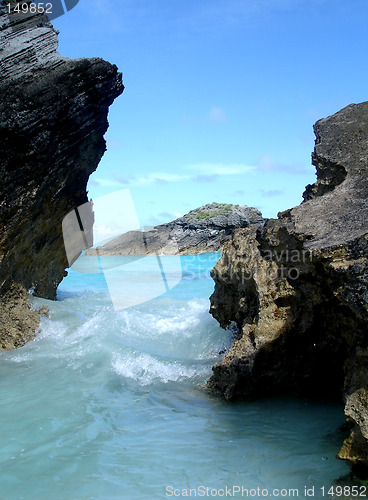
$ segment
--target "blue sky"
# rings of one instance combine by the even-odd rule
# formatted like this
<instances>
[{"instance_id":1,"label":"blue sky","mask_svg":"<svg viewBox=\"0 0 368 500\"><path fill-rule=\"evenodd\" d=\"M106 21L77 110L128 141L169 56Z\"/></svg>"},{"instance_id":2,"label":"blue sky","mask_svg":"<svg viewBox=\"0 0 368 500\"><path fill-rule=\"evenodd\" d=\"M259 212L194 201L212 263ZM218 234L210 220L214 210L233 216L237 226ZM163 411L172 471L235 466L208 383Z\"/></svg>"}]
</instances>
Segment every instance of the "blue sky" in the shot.
<instances>
[{"instance_id":1,"label":"blue sky","mask_svg":"<svg viewBox=\"0 0 368 500\"><path fill-rule=\"evenodd\" d=\"M89 182L89 196L95 198L122 189L129 188L142 224L151 225L168 221L197 207L212 201L256 206L265 216L275 217L278 212L300 203L305 185L314 182L315 175L310 158L314 145L313 123L317 120L332 114L350 103L367 100L368 2L356 0L156 0L80 0L77 7L52 22L59 31L59 52L68 57L101 57L117 65L123 76L125 91L110 108L109 117L110 127L106 135L108 150Z\"/></svg>"}]
</instances>

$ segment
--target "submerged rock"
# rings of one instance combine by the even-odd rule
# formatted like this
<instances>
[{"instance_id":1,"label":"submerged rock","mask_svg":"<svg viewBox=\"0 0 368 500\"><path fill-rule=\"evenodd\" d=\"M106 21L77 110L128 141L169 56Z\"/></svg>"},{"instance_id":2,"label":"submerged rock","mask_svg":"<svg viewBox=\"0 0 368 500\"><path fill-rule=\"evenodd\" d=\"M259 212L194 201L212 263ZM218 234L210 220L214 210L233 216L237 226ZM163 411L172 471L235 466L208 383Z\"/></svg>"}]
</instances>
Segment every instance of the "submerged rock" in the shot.
<instances>
[{"instance_id":1,"label":"submerged rock","mask_svg":"<svg viewBox=\"0 0 368 500\"><path fill-rule=\"evenodd\" d=\"M209 386L212 391L227 399L232 399L289 392L313 395L321 395L325 398L345 396L345 415L353 430L341 450L339 456L355 464L363 464L368 467L368 243L368 102L351 105L332 116L317 122L315 126L316 141L312 161L317 171L317 183L307 187L302 205L279 214L278 220L267 220L262 227L235 230L231 240L225 245L222 257L211 273L215 281L215 290L211 298L211 313L223 327L235 322L238 332L238 338L220 363L214 367Z\"/></svg>"},{"instance_id":2,"label":"submerged rock","mask_svg":"<svg viewBox=\"0 0 368 500\"><path fill-rule=\"evenodd\" d=\"M107 116L109 106L123 90L122 79L115 66L100 59L71 59L61 56L57 51L57 34L46 15L15 13L8 14L7 1L0 0L0 174L2 182L0 192L0 305L6 302L7 292L15 285L27 290L32 289L37 296L54 299L58 285L64 276L68 264L65 253L62 234L62 220L69 211L88 201L86 187L89 176L96 168L106 148L103 136L108 127ZM2 315L0 322L0 338L7 338L7 348L19 346L19 342L9 340L11 336L7 321ZM23 315L26 302L19 305L19 314ZM19 322L17 329L22 337L23 323Z\"/></svg>"},{"instance_id":3,"label":"submerged rock","mask_svg":"<svg viewBox=\"0 0 368 500\"><path fill-rule=\"evenodd\" d=\"M194 254L219 251L225 242L229 240L232 232L236 228L261 225L264 221L259 210L251 207L227 204L212 203L191 211L187 214L169 223L156 226L152 229L143 233L139 231L130 231L102 246L87 251L86 255L134 255L157 254L165 255L180 254Z\"/></svg>"}]
</instances>

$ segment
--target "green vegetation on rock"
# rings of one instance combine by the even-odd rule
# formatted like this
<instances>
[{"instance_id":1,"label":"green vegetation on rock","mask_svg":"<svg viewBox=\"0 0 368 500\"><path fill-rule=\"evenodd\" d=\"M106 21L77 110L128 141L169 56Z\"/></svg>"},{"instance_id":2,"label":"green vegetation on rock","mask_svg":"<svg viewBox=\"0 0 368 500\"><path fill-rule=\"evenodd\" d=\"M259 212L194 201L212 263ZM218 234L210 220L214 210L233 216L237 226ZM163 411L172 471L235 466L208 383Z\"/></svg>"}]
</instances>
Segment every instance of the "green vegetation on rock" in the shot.
<instances>
[{"instance_id":1,"label":"green vegetation on rock","mask_svg":"<svg viewBox=\"0 0 368 500\"><path fill-rule=\"evenodd\" d=\"M190 211L189 214L188 221L194 219L201 220L205 219L209 219L221 215L226 216L230 215L233 211L237 211L240 207L239 205L226 204L216 203L214 203L206 205L200 208Z\"/></svg>"}]
</instances>

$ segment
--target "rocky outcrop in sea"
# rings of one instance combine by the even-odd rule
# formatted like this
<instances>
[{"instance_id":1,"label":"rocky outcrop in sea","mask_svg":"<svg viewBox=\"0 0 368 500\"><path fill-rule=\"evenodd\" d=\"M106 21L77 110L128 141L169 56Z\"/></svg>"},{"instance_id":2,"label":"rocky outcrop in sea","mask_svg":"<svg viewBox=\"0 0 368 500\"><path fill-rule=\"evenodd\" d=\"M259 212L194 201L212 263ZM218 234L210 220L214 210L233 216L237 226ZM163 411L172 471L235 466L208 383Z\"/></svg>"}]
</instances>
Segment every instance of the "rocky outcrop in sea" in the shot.
<instances>
[{"instance_id":1,"label":"rocky outcrop in sea","mask_svg":"<svg viewBox=\"0 0 368 500\"><path fill-rule=\"evenodd\" d=\"M33 336L39 315L29 309L27 303L28 290L32 290L37 296L53 299L68 266L62 236L62 220L69 211L88 201L86 187L89 176L96 168L106 148L103 136L108 127L107 116L109 106L123 91L122 77L115 66L101 59L71 59L61 56L57 51L57 34L46 15L26 13L8 13L7 1L0 0L0 175L2 180L0 202L0 299L2 310L0 317L0 348L17 347ZM17 307L9 307L16 298Z\"/></svg>"},{"instance_id":2,"label":"rocky outcrop in sea","mask_svg":"<svg viewBox=\"0 0 368 500\"><path fill-rule=\"evenodd\" d=\"M212 203L193 210L187 214L171 222L156 226L152 229L144 232L138 231L130 231L112 240L104 245L87 251L85 255L141 255L158 254L162 255L187 254L194 254L219 251L226 241L230 239L232 231L236 228L242 228L261 225L264 221L260 211L252 207L228 204Z\"/></svg>"},{"instance_id":3,"label":"rocky outcrop in sea","mask_svg":"<svg viewBox=\"0 0 368 500\"><path fill-rule=\"evenodd\" d=\"M351 430L338 455L355 465L368 467L368 161L368 102L349 106L334 115L317 122L314 127L316 139L312 162L316 166L317 182L306 187L303 204L279 214L278 220L268 219L262 226L235 230L231 240L225 245L222 257L212 272L215 283L215 290L211 298L211 312L224 328L230 325L237 330L237 338L232 347L219 364L214 367L209 386L213 392L227 399L233 399L281 393L295 393L321 396L326 399L343 395L345 402L345 414Z\"/></svg>"}]
</instances>

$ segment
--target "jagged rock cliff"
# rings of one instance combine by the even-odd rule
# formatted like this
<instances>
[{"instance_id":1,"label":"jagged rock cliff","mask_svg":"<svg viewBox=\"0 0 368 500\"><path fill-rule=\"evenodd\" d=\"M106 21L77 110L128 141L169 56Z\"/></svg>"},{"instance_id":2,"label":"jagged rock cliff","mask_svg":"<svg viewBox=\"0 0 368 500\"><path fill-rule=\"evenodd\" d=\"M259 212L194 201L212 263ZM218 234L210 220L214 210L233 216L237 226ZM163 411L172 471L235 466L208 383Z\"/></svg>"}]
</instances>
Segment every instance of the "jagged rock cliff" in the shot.
<instances>
[{"instance_id":1,"label":"jagged rock cliff","mask_svg":"<svg viewBox=\"0 0 368 500\"><path fill-rule=\"evenodd\" d=\"M228 399L288 392L345 397L345 414L352 427L351 435L347 438L339 454L340 458L368 466L368 169L368 102L350 105L331 117L318 121L315 126L316 141L312 161L317 171L317 182L307 187L301 205L280 214L278 220L268 220L261 228L236 229L230 242L225 245L223 256L212 272L216 285L211 300L211 312L224 328L232 322L237 325L238 337L231 349L214 369L209 384L212 391Z\"/></svg>"},{"instance_id":2,"label":"jagged rock cliff","mask_svg":"<svg viewBox=\"0 0 368 500\"><path fill-rule=\"evenodd\" d=\"M212 203L191 211L187 214L169 223L156 226L151 230L145 232L131 231L124 234L102 246L87 251L86 255L133 255L156 254L166 255L179 254L193 254L219 251L225 242L229 240L232 232L236 228L261 225L264 221L259 210L251 207L227 204Z\"/></svg>"},{"instance_id":3,"label":"jagged rock cliff","mask_svg":"<svg viewBox=\"0 0 368 500\"><path fill-rule=\"evenodd\" d=\"M96 168L105 150L104 134L108 126L107 118L108 108L116 97L123 92L122 78L116 67L100 59L68 59L57 52L57 33L45 15L16 13L8 14L5 0L0 0L0 172L2 183L0 190L0 294L3 305L11 303L15 289L22 299L19 303L26 304L26 291L33 288L35 295L52 299L68 265L64 249L61 224L64 216L72 209L88 201L86 187L89 176ZM24 314L24 309L18 313L24 318L17 322L16 314L0 316L0 347L8 348L20 345L33 334L36 319L35 313ZM15 328L17 335L11 333Z\"/></svg>"}]
</instances>

